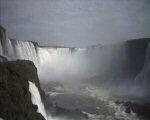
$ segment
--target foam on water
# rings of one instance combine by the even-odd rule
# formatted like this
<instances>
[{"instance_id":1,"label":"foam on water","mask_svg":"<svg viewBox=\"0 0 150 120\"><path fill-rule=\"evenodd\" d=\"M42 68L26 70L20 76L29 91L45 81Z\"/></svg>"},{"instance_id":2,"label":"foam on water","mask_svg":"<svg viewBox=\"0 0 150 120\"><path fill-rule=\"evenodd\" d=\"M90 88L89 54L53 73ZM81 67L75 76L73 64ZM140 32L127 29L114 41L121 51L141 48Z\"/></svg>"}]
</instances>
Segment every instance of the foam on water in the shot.
<instances>
[{"instance_id":1,"label":"foam on water","mask_svg":"<svg viewBox=\"0 0 150 120\"><path fill-rule=\"evenodd\" d=\"M125 106L122 104L116 104L114 100L110 100L112 99L108 96L108 94L105 95L100 93L102 92L98 90L93 88L94 89L86 89L86 93L92 97L94 97L104 102L109 108L114 110L115 111L114 116L112 114L112 116L96 115L91 114L87 113L85 113L89 116L90 120L117 120L115 119L124 120L139 120L139 119L136 114L131 111L131 113L126 113L125 110Z\"/></svg>"}]
</instances>

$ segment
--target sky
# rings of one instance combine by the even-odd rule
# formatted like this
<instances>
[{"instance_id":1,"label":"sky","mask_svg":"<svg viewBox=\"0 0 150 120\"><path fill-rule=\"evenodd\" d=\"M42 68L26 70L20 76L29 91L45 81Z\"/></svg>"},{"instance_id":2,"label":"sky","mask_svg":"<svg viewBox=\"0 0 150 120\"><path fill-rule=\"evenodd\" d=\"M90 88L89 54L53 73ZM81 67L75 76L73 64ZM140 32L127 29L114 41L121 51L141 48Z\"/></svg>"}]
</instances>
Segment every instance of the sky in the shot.
<instances>
[{"instance_id":1,"label":"sky","mask_svg":"<svg viewBox=\"0 0 150 120\"><path fill-rule=\"evenodd\" d=\"M46 45L46 46L50 45L67 46L85 46L99 44L107 44L111 43L120 42L129 39L150 37L150 0L0 0L0 24L7 29L7 32L9 37L21 40L26 40L35 41L42 45Z\"/></svg>"}]
</instances>

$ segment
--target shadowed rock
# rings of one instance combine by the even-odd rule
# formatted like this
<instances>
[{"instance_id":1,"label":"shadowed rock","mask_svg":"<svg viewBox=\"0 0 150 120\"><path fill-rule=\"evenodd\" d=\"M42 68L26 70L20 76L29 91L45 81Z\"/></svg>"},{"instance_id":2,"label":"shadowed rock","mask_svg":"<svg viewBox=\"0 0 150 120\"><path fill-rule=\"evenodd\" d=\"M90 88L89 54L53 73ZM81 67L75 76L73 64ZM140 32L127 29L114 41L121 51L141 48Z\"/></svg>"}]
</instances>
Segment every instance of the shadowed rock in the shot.
<instances>
[{"instance_id":1,"label":"shadowed rock","mask_svg":"<svg viewBox=\"0 0 150 120\"><path fill-rule=\"evenodd\" d=\"M27 66L32 68L33 66L30 62L26 61L17 61L13 62L8 62L0 63L0 108L1 106L0 113L0 117L1 117L5 120L44 120L44 119L41 114L37 113L37 106L33 105L31 99L31 95L29 91L29 87L28 80L24 75L23 77L23 70L24 72L28 72L29 71L24 71ZM17 71L19 68L20 67L20 71ZM30 75L33 73L30 71L31 72ZM20 66L21 64L23 66ZM22 73L21 71L22 68Z\"/></svg>"}]
</instances>

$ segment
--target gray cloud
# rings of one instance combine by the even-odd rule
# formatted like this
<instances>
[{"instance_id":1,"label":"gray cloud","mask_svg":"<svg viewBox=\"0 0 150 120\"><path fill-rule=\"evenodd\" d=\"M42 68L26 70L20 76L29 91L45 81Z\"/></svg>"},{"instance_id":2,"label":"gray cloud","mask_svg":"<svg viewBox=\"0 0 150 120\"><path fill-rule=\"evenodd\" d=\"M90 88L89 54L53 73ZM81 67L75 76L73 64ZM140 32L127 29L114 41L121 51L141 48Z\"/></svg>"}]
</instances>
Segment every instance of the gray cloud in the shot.
<instances>
[{"instance_id":1,"label":"gray cloud","mask_svg":"<svg viewBox=\"0 0 150 120\"><path fill-rule=\"evenodd\" d=\"M150 37L150 4L149 0L0 0L0 24L4 26L4 27L8 29L8 35L11 37L23 40L32 40L42 43L40 44L51 45L84 46L92 44L116 42L128 39L146 37Z\"/></svg>"}]
</instances>

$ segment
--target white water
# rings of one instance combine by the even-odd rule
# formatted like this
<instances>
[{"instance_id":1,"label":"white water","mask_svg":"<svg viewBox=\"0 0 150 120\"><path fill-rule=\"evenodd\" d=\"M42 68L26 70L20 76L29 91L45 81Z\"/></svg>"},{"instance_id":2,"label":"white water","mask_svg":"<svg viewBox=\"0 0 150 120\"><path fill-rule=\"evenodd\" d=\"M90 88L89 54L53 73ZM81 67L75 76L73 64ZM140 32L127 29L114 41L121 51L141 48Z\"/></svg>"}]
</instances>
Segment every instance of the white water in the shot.
<instances>
[{"instance_id":1,"label":"white water","mask_svg":"<svg viewBox=\"0 0 150 120\"><path fill-rule=\"evenodd\" d=\"M104 102L108 107L113 109L115 112L115 116L111 116L95 115L87 113L84 114L86 114L90 117L88 118L91 118L91 120L100 120L98 119L102 120L100 119L105 120L115 120L113 119L122 120L139 120L138 116L134 113L131 110L131 113L126 113L125 110L126 109L124 105L122 104L116 104L114 99L113 101L110 96L107 94L102 93L102 90L100 89L93 88L89 89L90 88L86 89L84 93L92 97L100 100Z\"/></svg>"},{"instance_id":2,"label":"white water","mask_svg":"<svg viewBox=\"0 0 150 120\"><path fill-rule=\"evenodd\" d=\"M34 62L36 66L38 63L38 55L36 50L36 46L31 42L26 42L15 40L13 40L7 39L7 42L6 47L8 51L6 55L4 55L11 59L21 59L30 60Z\"/></svg>"},{"instance_id":3,"label":"white water","mask_svg":"<svg viewBox=\"0 0 150 120\"><path fill-rule=\"evenodd\" d=\"M9 39L5 39L7 40L0 40L0 56L4 56L10 60L23 59L33 61L36 66L38 69L38 73L40 80L44 80L46 81L53 80L51 81L60 80L77 80L88 79L101 73L103 74L110 66L110 64L113 60L111 58L114 47L108 47L104 49L100 46L92 46L84 48L76 48L56 47L41 47L36 44L36 43L24 41L15 40ZM119 53L115 52L116 55L117 53L120 59ZM117 64L122 64L119 62L117 62ZM117 51L121 51L119 50L114 50ZM118 46L114 48L116 49Z\"/></svg>"},{"instance_id":4,"label":"white water","mask_svg":"<svg viewBox=\"0 0 150 120\"><path fill-rule=\"evenodd\" d=\"M49 47L41 47L36 44L32 42L23 41L6 39L4 42L6 44L2 44L2 42L0 39L0 55L3 56L4 56L9 60L23 59L33 61L36 66L38 69L38 74L40 79L49 81L50 80L55 80L64 79L64 80L68 79L68 80L73 78L77 80L77 79L81 79L88 75L89 78L89 74L95 74L95 73L97 70L96 66L91 67L93 66L91 64L86 57L87 49L83 48L77 48ZM90 52L90 51L91 50L87 51ZM49 76L46 75L49 74Z\"/></svg>"},{"instance_id":5,"label":"white water","mask_svg":"<svg viewBox=\"0 0 150 120\"><path fill-rule=\"evenodd\" d=\"M92 65L90 66L90 62L88 63L87 60L85 61L85 58L83 59L83 57L82 56L86 51L86 49L78 49L76 47L75 52L72 54L72 52L70 48L54 48L55 47L43 48L43 47L36 46L32 42L23 42L24 41L10 40L10 39L7 39L5 42L6 42L5 47L0 43L0 55L5 56L9 59L24 59L33 61L36 66L38 67L39 77L44 78L49 76L48 80L53 80L63 78L63 79L69 79L64 76L70 76L76 80L80 77L80 80L82 76L86 76L87 74L86 73L91 73L91 74L95 73L95 71L92 69L92 67L94 68L97 67L97 66L93 66L93 62L95 65L98 65L98 64L94 63L95 61L93 61ZM32 95L35 95L34 102L38 105L38 112L40 112L42 115L46 117L46 114L42 102L40 102L40 95L35 95L35 94L40 94L38 93L38 90L36 90L35 94ZM116 107L115 104L112 102L109 103L109 105L115 108L118 112L116 114L118 116L119 115L125 115L126 116L126 114L124 114L120 108L123 108L120 106L119 107L118 106ZM111 59L108 58L101 55L102 58L105 59L105 61L111 61ZM35 87L31 88L31 91L33 89L34 90L37 89L36 86L32 83L31 85ZM102 66L101 68L105 68L106 66L110 64L104 64L105 67ZM38 96L39 99L37 103L37 100L35 99ZM49 116L49 120L51 120L52 119L51 116ZM90 69L87 69L87 66L89 66ZM98 58L98 62L100 62ZM94 53L91 53L91 54L94 54ZM109 63L109 62L106 62L106 63ZM4 50L3 48L5 48ZM91 70L90 72L89 70ZM118 55L119 56L120 54ZM95 69L98 70L98 69ZM100 71L99 71L100 74ZM108 101L108 100L105 100Z\"/></svg>"},{"instance_id":6,"label":"white water","mask_svg":"<svg viewBox=\"0 0 150 120\"><path fill-rule=\"evenodd\" d=\"M49 81L50 80L62 80L62 79L66 80L70 80L87 79L105 72L108 68L112 60L111 61L112 51L114 50L114 47L108 47L104 50L101 45L96 46L92 46L84 48L76 48L56 47L41 47L36 44L36 43L24 41L15 40L9 39L5 39L7 40L0 40L0 55L5 56L10 60L22 59L29 60L33 61L36 66L38 69L38 74L40 79ZM115 54L121 55L119 53L115 52ZM120 65L122 63L116 62ZM115 51L119 51L120 50L115 50Z\"/></svg>"},{"instance_id":7,"label":"white water","mask_svg":"<svg viewBox=\"0 0 150 120\"><path fill-rule=\"evenodd\" d=\"M38 106L38 111L37 112L41 113L46 120L47 120L47 117L45 109L43 104L41 100L41 97L39 93L38 89L35 84L29 81L29 90L31 94L32 102L33 104Z\"/></svg>"}]
</instances>

